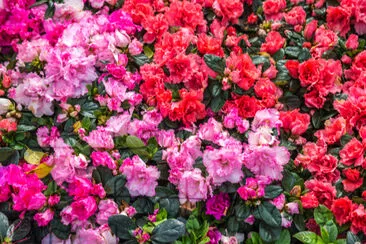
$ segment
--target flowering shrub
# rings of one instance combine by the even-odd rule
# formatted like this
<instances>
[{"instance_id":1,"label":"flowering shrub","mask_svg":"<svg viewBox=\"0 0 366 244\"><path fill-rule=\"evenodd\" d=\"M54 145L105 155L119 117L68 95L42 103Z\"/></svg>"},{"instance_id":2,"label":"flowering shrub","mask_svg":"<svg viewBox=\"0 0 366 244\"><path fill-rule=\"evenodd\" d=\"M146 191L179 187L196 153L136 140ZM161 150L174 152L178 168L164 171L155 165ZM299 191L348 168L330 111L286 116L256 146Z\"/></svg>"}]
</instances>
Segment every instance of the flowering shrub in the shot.
<instances>
[{"instance_id":1,"label":"flowering shrub","mask_svg":"<svg viewBox=\"0 0 366 244\"><path fill-rule=\"evenodd\" d=\"M327 1L323 0L103 0L0 0L0 243L176 243L180 244L271 243L281 244L296 243L360 243L366 239L366 159L366 0Z\"/></svg>"}]
</instances>

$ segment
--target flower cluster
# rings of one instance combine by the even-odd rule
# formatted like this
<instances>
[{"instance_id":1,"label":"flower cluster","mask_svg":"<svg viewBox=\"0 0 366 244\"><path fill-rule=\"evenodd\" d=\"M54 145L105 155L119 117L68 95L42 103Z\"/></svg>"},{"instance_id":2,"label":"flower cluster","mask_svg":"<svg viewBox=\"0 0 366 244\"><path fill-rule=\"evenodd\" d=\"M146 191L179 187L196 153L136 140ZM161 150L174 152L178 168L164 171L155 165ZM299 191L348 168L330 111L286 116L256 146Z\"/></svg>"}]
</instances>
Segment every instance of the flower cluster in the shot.
<instances>
[{"instance_id":1,"label":"flower cluster","mask_svg":"<svg viewBox=\"0 0 366 244\"><path fill-rule=\"evenodd\" d=\"M366 0L323 1L319 0L5 0L0 2L0 243L208 243L212 244L227 243L360 243L366 238L366 101Z\"/></svg>"}]
</instances>

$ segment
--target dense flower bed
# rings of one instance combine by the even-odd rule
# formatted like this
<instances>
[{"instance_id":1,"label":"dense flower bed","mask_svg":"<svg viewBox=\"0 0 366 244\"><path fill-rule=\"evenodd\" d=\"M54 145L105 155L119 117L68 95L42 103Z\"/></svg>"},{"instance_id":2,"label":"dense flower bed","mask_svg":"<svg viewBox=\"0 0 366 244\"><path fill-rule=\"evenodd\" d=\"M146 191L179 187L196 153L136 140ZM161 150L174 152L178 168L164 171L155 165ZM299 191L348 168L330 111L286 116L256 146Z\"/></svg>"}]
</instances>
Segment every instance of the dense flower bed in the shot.
<instances>
[{"instance_id":1,"label":"dense flower bed","mask_svg":"<svg viewBox=\"0 0 366 244\"><path fill-rule=\"evenodd\" d=\"M5 243L167 243L190 244L219 243L276 244L299 243L358 243L366 239L366 185L364 181L366 165L366 0L264 0L0 0L0 242Z\"/></svg>"}]
</instances>

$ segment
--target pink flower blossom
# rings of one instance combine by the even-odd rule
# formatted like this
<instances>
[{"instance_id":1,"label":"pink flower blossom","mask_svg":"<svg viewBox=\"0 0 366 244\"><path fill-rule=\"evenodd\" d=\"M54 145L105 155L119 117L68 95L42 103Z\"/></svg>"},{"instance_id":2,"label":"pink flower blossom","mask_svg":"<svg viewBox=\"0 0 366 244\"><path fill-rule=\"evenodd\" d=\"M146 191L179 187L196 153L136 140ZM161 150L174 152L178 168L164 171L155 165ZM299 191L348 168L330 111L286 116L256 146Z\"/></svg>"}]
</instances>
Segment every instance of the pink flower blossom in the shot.
<instances>
[{"instance_id":1,"label":"pink flower blossom","mask_svg":"<svg viewBox=\"0 0 366 244\"><path fill-rule=\"evenodd\" d=\"M47 209L45 212L35 214L34 219L36 220L39 227L46 226L47 226L49 222L53 219L54 213L51 209Z\"/></svg>"},{"instance_id":2,"label":"pink flower blossom","mask_svg":"<svg viewBox=\"0 0 366 244\"><path fill-rule=\"evenodd\" d=\"M192 203L195 203L199 201L207 199L208 187L206 180L201 174L201 170L196 168L191 171L185 171L181 177L181 178L178 185L179 195L179 199L181 203L182 204L188 201Z\"/></svg>"},{"instance_id":3,"label":"pink flower blossom","mask_svg":"<svg viewBox=\"0 0 366 244\"><path fill-rule=\"evenodd\" d=\"M242 155L230 149L223 148L221 149L206 149L203 155L203 162L209 174L209 176L212 180L214 185L219 185L227 181L233 183L237 183L241 180L244 175L242 169L243 164L241 159Z\"/></svg>"},{"instance_id":4,"label":"pink flower blossom","mask_svg":"<svg viewBox=\"0 0 366 244\"><path fill-rule=\"evenodd\" d=\"M274 180L282 180L282 175L283 165L287 164L290 158L290 155L287 149L284 147L274 146L276 147L261 146L263 147L255 147L249 148L245 151L244 156L244 165L253 173L258 176L266 176Z\"/></svg>"},{"instance_id":5,"label":"pink flower blossom","mask_svg":"<svg viewBox=\"0 0 366 244\"><path fill-rule=\"evenodd\" d=\"M97 223L101 225L109 223L108 222L108 218L113 215L115 215L119 213L118 209L118 205L112 200L108 199L106 200L101 200L99 203L98 208L98 212L96 216L97 220L96 218Z\"/></svg>"},{"instance_id":6,"label":"pink flower blossom","mask_svg":"<svg viewBox=\"0 0 366 244\"><path fill-rule=\"evenodd\" d=\"M95 130L91 131L89 135L83 138L89 145L95 149L102 149L100 148L108 149L112 149L114 148L114 144L113 139L111 133L106 130L106 129L102 127L99 127Z\"/></svg>"},{"instance_id":7,"label":"pink flower blossom","mask_svg":"<svg viewBox=\"0 0 366 244\"><path fill-rule=\"evenodd\" d=\"M132 196L149 196L151 197L155 195L155 187L158 185L157 181L160 175L159 170L154 166L148 166L136 155L131 159L129 158L125 159L123 163L120 168L121 173L125 175L127 179L126 186Z\"/></svg>"}]
</instances>

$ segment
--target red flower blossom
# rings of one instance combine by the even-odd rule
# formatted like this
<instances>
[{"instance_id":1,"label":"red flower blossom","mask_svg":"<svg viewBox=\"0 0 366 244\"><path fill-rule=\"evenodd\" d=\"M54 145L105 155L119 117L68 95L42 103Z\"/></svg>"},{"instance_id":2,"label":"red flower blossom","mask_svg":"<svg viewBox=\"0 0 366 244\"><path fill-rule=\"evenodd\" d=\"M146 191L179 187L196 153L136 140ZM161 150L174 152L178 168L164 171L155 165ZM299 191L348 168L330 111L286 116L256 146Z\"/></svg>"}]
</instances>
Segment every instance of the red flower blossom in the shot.
<instances>
[{"instance_id":1,"label":"red flower blossom","mask_svg":"<svg viewBox=\"0 0 366 244\"><path fill-rule=\"evenodd\" d=\"M262 44L261 48L261 52L266 52L272 55L282 48L285 42L285 40L278 31L272 31L268 33L265 39L266 42Z\"/></svg>"},{"instance_id":2,"label":"red flower blossom","mask_svg":"<svg viewBox=\"0 0 366 244\"><path fill-rule=\"evenodd\" d=\"M314 194L317 200L320 204L324 204L326 207L330 208L334 199L336 195L336 189L329 183L325 182L321 182L317 180L309 180L305 182L305 187L310 190L310 193L306 193L309 194ZM316 200L312 200L313 204L314 206L315 204ZM312 206L311 204L308 206ZM303 201L302 197L301 200Z\"/></svg>"},{"instance_id":3,"label":"red flower blossom","mask_svg":"<svg viewBox=\"0 0 366 244\"><path fill-rule=\"evenodd\" d=\"M360 172L356 169L352 169L348 168L348 169L343 170L343 174L345 175L346 179L342 181L343 187L344 185L344 190L348 192L352 192L359 188L363 183L363 179L360 174Z\"/></svg>"},{"instance_id":4,"label":"red flower blossom","mask_svg":"<svg viewBox=\"0 0 366 244\"><path fill-rule=\"evenodd\" d=\"M337 32L343 37L349 32L350 28L350 18L351 16L350 12L340 6L336 7L329 6L327 9L327 24L330 29L335 32Z\"/></svg>"},{"instance_id":5,"label":"red flower blossom","mask_svg":"<svg viewBox=\"0 0 366 244\"><path fill-rule=\"evenodd\" d=\"M352 140L347 143L342 149L339 153L341 159L341 163L347 166L359 166L363 164L364 160L363 153L364 155L364 148L361 142L359 142L356 138L352 138Z\"/></svg>"},{"instance_id":6,"label":"red flower blossom","mask_svg":"<svg viewBox=\"0 0 366 244\"><path fill-rule=\"evenodd\" d=\"M351 212L353 209L353 204L351 200L347 197L342 197L344 198L341 198L334 200L332 205L331 210L333 213L338 224L341 225L345 224L346 223L350 220L350 216Z\"/></svg>"},{"instance_id":7,"label":"red flower blossom","mask_svg":"<svg viewBox=\"0 0 366 244\"><path fill-rule=\"evenodd\" d=\"M298 136L302 134L307 130L310 123L310 117L308 114L304 114L299 112L299 109L284 112L280 112L280 118L283 124L282 128L286 131L290 131L294 135L298 135Z\"/></svg>"}]
</instances>

